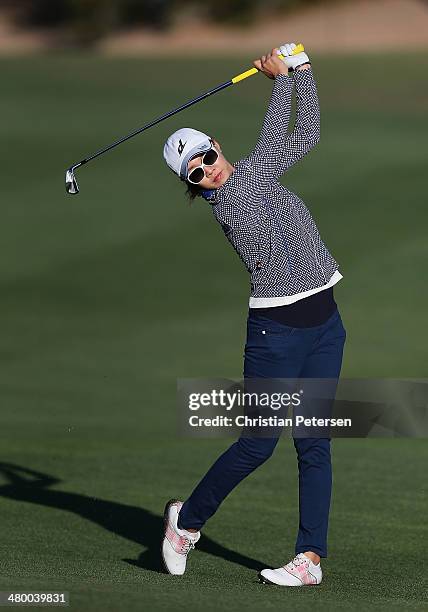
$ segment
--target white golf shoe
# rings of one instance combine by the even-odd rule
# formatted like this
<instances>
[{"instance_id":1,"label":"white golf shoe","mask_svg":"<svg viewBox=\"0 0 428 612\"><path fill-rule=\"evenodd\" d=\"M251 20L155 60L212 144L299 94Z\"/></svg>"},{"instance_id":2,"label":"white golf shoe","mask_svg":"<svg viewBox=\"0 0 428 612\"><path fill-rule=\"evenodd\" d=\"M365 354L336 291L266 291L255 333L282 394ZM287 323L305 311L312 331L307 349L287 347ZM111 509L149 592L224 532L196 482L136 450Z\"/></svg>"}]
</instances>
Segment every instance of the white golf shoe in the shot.
<instances>
[{"instance_id":1,"label":"white golf shoe","mask_svg":"<svg viewBox=\"0 0 428 612\"><path fill-rule=\"evenodd\" d=\"M322 580L322 572L320 564L316 565L307 557L303 553L299 553L294 559L285 566L275 569L264 569L259 574L259 580L264 583L285 586L307 586L320 584Z\"/></svg>"},{"instance_id":2,"label":"white golf shoe","mask_svg":"<svg viewBox=\"0 0 428 612\"><path fill-rule=\"evenodd\" d=\"M184 502L172 499L166 505L164 515L164 537L162 542L161 553L165 569L169 574L178 575L183 575L186 568L187 555L195 546L200 537L200 532L192 533L178 528L177 523L179 512Z\"/></svg>"}]
</instances>

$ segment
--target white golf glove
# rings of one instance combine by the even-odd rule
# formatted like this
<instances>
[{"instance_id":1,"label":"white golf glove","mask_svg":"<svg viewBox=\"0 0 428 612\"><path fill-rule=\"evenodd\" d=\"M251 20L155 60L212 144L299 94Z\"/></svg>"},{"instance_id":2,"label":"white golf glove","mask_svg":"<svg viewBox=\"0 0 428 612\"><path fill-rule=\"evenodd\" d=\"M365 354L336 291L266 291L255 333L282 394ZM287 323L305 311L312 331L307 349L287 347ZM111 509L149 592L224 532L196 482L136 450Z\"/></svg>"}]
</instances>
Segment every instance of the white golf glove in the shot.
<instances>
[{"instance_id":1,"label":"white golf glove","mask_svg":"<svg viewBox=\"0 0 428 612\"><path fill-rule=\"evenodd\" d=\"M306 63L310 62L309 58L305 52L302 52L295 55L292 54L294 49L296 48L296 43L287 43L279 47L278 54L284 55L283 61L289 69L295 70L299 66Z\"/></svg>"}]
</instances>

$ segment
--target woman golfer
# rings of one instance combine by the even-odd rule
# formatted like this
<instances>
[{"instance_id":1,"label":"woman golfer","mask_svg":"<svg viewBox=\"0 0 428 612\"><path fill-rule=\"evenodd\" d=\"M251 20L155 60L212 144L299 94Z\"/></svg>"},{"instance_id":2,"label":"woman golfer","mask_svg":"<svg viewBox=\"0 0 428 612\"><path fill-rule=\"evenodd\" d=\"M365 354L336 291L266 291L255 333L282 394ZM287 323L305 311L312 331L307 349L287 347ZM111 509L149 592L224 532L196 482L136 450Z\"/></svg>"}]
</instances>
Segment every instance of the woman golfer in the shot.
<instances>
[{"instance_id":1,"label":"woman golfer","mask_svg":"<svg viewBox=\"0 0 428 612\"><path fill-rule=\"evenodd\" d=\"M244 361L244 378L339 378L346 333L333 296L333 286L342 278L337 263L323 243L314 220L302 200L279 182L279 178L318 143L320 135L320 121L317 91L309 58L305 53L293 54L294 43L282 46L254 61L254 66L275 82L257 145L247 157L231 165L223 155L219 143L205 134L189 128L180 129L170 136L164 145L164 157L168 165L187 185L191 196L200 195L208 201L216 219L251 275L251 290ZM166 506L162 556L166 571L179 576L185 572L187 556L200 538L200 531L230 492L247 476L270 457L279 439L242 436L214 463L185 502L170 500ZM302 586L319 584L323 578L319 558L327 556L327 537L332 478L331 473L330 438L294 438L299 473L299 507L300 517L294 559L276 569L263 569L258 576L263 582L286 586ZM293 86L296 93L296 119L293 131L287 134Z\"/></svg>"}]
</instances>

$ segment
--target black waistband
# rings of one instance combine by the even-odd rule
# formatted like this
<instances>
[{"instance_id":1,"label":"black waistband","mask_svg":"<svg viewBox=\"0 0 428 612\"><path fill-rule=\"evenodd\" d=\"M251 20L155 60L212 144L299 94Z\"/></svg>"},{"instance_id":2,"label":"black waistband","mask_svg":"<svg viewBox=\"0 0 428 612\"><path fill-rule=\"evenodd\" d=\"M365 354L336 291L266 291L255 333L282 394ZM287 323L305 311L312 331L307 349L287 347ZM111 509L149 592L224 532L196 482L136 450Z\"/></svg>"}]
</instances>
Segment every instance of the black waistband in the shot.
<instances>
[{"instance_id":1,"label":"black waistband","mask_svg":"<svg viewBox=\"0 0 428 612\"><path fill-rule=\"evenodd\" d=\"M258 312L261 316L269 318L292 327L310 327L320 325L327 321L338 307L333 296L333 286L291 304L287 305L265 308L251 308L250 313L253 318Z\"/></svg>"}]
</instances>

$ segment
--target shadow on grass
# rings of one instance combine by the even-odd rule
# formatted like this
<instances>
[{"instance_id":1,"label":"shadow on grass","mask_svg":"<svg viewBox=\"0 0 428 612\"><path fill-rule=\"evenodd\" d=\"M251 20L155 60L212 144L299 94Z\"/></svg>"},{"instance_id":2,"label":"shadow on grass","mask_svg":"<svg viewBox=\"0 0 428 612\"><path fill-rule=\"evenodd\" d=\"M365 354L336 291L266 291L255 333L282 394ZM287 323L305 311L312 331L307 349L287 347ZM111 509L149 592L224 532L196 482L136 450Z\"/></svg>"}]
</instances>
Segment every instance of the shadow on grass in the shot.
<instances>
[{"instance_id":1,"label":"shadow on grass","mask_svg":"<svg viewBox=\"0 0 428 612\"><path fill-rule=\"evenodd\" d=\"M123 561L143 569L159 572L163 571L160 559L160 546L163 530L163 517L152 513L142 508L94 498L76 493L52 490L51 487L60 483L60 479L13 464L0 462L0 475L9 482L0 486L0 495L7 498L60 509L71 512L91 521L116 534L147 548L137 560L123 559ZM198 549L202 551L248 568L258 570L267 565L262 562L238 553L219 544L204 535L198 544Z\"/></svg>"}]
</instances>

